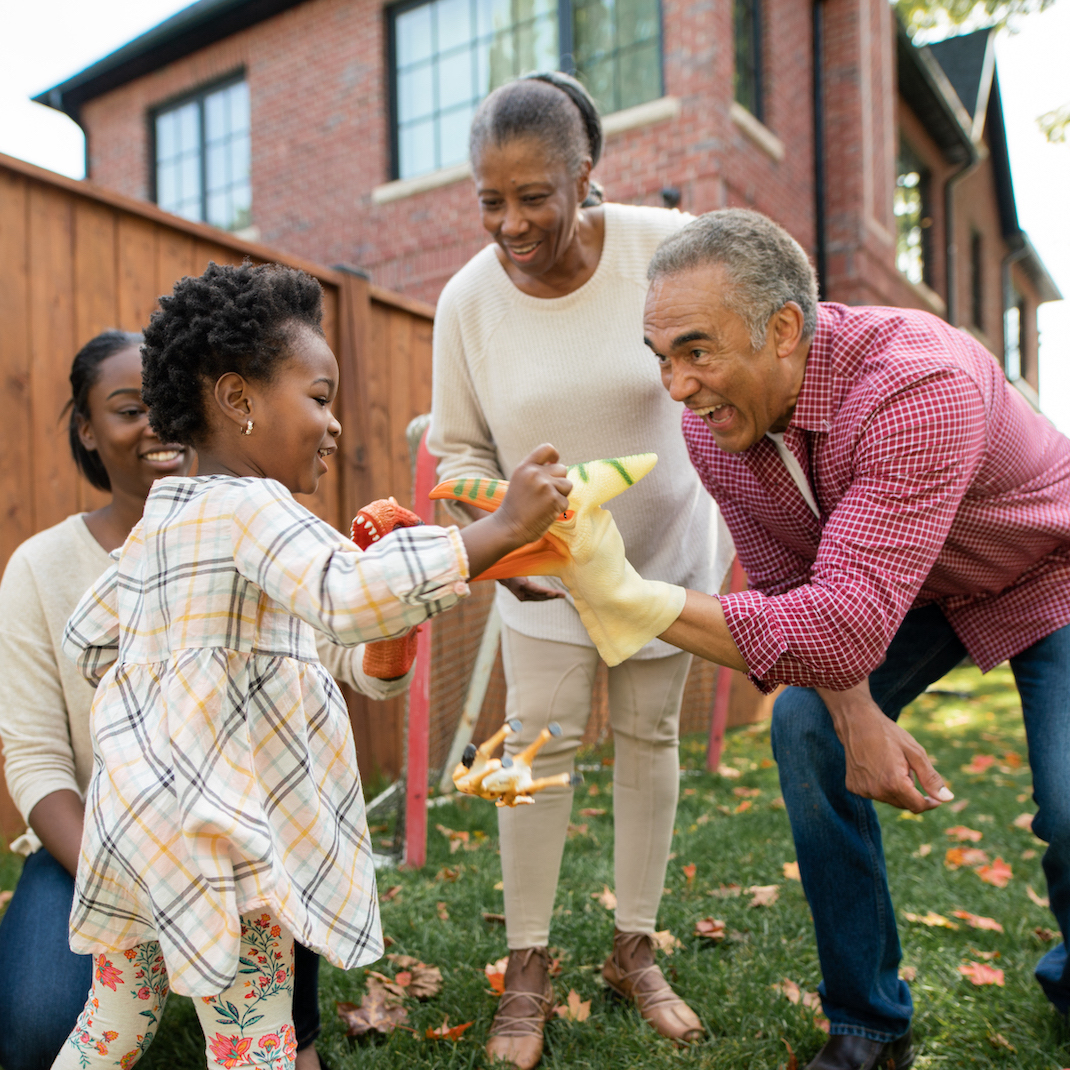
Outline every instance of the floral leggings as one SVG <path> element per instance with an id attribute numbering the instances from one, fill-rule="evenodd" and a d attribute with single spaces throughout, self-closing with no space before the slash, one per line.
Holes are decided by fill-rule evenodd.
<path id="1" fill-rule="evenodd" d="M 194 1004 L 205 1038 L 208 1067 L 293 1070 L 298 1045 L 293 1024 L 293 938 L 269 912 L 241 916 L 241 942 L 238 975 L 233 987 L 213 997 L 194 997 Z M 121 952 L 103 953 L 95 956 L 92 988 L 78 1021 L 53 1064 L 53 1070 L 103 1070 L 116 1067 L 127 1070 L 139 1061 L 156 1033 L 170 987 L 159 943 L 151 941 Z"/>

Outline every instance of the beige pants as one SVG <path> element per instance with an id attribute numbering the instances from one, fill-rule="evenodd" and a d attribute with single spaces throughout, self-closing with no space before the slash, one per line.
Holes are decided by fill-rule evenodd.
<path id="1" fill-rule="evenodd" d="M 681 653 L 658 659 L 627 661 L 608 670 L 609 709 L 615 749 L 613 805 L 615 840 L 616 925 L 623 932 L 653 932 L 663 889 L 679 791 L 678 725 L 682 696 L 691 661 L 690 654 Z M 503 626 L 502 643 L 504 670 L 508 686 L 507 715 L 522 721 L 522 733 L 508 742 L 507 751 L 517 753 L 550 722 L 557 720 L 564 732 L 544 745 L 535 762 L 536 777 L 570 771 L 589 716 L 598 656 L 593 648 L 527 637 Z M 550 921 L 573 798 L 572 789 L 552 789 L 538 795 L 536 805 L 498 810 L 508 946 L 513 949 L 548 945 Z"/>

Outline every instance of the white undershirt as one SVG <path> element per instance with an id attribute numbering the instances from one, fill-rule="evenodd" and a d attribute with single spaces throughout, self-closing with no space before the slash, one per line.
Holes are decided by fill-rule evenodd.
<path id="1" fill-rule="evenodd" d="M 806 479 L 798 460 L 785 444 L 783 432 L 777 433 L 767 430 L 766 435 L 774 444 L 786 468 L 815 517 L 820 518 L 820 514 L 810 486 Z"/>

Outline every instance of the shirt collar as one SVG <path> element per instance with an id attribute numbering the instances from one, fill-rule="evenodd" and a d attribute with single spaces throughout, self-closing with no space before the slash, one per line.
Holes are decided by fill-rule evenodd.
<path id="1" fill-rule="evenodd" d="M 804 375 L 804 379 L 789 426 L 813 432 L 827 433 L 838 407 L 832 358 L 835 314 L 823 304 L 819 304 L 817 311 L 817 326 L 811 343 Z"/>

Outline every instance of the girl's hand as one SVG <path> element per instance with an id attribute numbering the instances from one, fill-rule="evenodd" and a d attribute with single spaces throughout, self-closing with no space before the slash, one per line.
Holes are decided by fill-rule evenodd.
<path id="1" fill-rule="evenodd" d="M 559 453 L 551 444 L 543 443 L 517 466 L 509 479 L 509 489 L 501 505 L 494 515 L 516 539 L 514 549 L 539 539 L 554 520 L 568 508 L 568 496 L 572 489 L 572 482 L 568 480 L 566 467 L 559 463 Z"/>
<path id="2" fill-rule="evenodd" d="M 540 538 L 556 518 L 568 508 L 568 496 L 572 488 L 571 481 L 566 478 L 567 469 L 558 462 L 558 452 L 551 444 L 542 444 L 517 466 L 509 482 L 509 490 L 497 511 L 476 521 L 460 532 L 468 554 L 470 575 L 473 579 L 508 553 Z"/>

